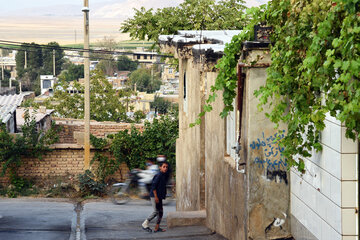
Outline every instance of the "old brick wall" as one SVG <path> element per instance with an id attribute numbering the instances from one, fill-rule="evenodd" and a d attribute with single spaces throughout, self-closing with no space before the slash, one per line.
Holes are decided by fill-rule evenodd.
<path id="1" fill-rule="evenodd" d="M 41 159 L 23 157 L 22 161 L 22 165 L 18 170 L 18 175 L 35 180 L 35 183 L 57 178 L 64 178 L 64 180 L 75 177 L 79 174 L 84 172 L 84 160 L 83 137 L 84 124 L 82 120 L 70 119 L 54 119 L 57 126 L 63 128 L 59 134 L 59 142 L 51 146 L 52 150 L 44 155 Z M 90 129 L 92 134 L 98 137 L 104 137 L 108 135 L 131 128 L 131 124 L 126 123 L 104 122 L 91 121 L 91 125 Z M 127 172 L 130 171 L 129 170 L 124 162 L 118 171 L 111 177 L 118 181 L 123 181 Z M 9 181 L 9 175 L 0 178 L 0 183 L 7 184 Z M 91 170 L 95 172 L 99 163 L 95 163 L 91 165 Z M 90 158 L 92 159 L 96 151 L 101 151 L 92 148 Z M 107 150 L 101 152 L 106 156 L 113 157 Z M 141 130 L 143 129 L 143 125 L 137 123 L 135 127 Z"/>
<path id="2" fill-rule="evenodd" d="M 76 119 L 67 119 L 53 118 L 57 126 L 61 128 L 61 132 L 59 134 L 59 143 L 74 144 L 83 144 L 82 136 L 84 131 L 84 121 Z M 106 137 L 107 135 L 116 133 L 127 129 L 131 129 L 131 124 L 129 123 L 104 122 L 90 121 L 90 131 L 94 136 L 99 137 Z M 138 129 L 143 130 L 143 124 L 135 124 L 134 126 Z"/>
<path id="3" fill-rule="evenodd" d="M 23 177 L 34 180 L 35 182 L 50 181 L 53 179 L 61 177 L 66 178 L 65 181 L 69 178 L 76 178 L 78 174 L 83 173 L 84 161 L 83 157 L 84 153 L 83 149 L 77 148 L 79 149 L 56 149 L 44 155 L 42 159 L 30 158 L 25 157 L 22 159 L 23 163 L 21 167 L 18 170 L 18 174 Z M 118 171 L 114 175 L 110 176 L 117 181 L 121 181 L 125 180 L 125 175 L 129 170 L 124 162 Z M 8 183 L 8 176 L 6 177 L 0 178 L 0 183 L 4 184 Z M 91 167 L 91 171 L 96 171 L 98 165 L 99 164 L 95 162 Z M 90 156 L 91 160 L 96 150 L 92 150 Z M 103 152 L 105 156 L 112 157 L 108 152 Z"/>

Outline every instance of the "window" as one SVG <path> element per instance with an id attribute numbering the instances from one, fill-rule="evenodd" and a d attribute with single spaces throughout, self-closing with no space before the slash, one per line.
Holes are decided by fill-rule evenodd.
<path id="1" fill-rule="evenodd" d="M 187 110 L 187 82 L 186 75 L 186 71 L 184 71 L 183 80 L 183 94 L 184 98 L 183 96 L 184 102 L 184 111 L 186 114 Z"/>
<path id="2" fill-rule="evenodd" d="M 51 88 L 51 80 L 43 80 L 43 89 L 46 89 Z"/>
<path id="3" fill-rule="evenodd" d="M 226 118 L 226 150 L 227 154 L 231 156 L 234 160 L 236 156 L 236 153 L 234 149 L 231 148 L 234 146 L 235 146 L 238 140 L 237 137 L 237 118 L 236 114 L 237 112 L 235 101 L 235 99 L 233 103 L 234 110 L 231 112 L 229 114 Z"/>
<path id="4" fill-rule="evenodd" d="M 170 75 L 171 74 L 173 73 L 173 69 L 171 68 L 170 67 L 168 71 Z"/>

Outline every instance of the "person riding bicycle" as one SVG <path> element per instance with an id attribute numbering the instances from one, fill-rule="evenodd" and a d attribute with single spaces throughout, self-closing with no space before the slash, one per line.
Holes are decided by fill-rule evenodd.
<path id="1" fill-rule="evenodd" d="M 142 228 L 147 231 L 151 232 L 152 231 L 150 227 L 149 226 L 150 221 L 157 217 L 157 220 L 154 232 L 163 232 L 167 230 L 160 228 L 160 224 L 163 216 L 163 207 L 162 200 L 166 198 L 166 185 L 169 177 L 168 172 L 169 167 L 169 163 L 165 161 L 161 161 L 163 162 L 160 162 L 159 167 L 160 171 L 155 175 L 152 181 L 152 185 L 150 193 L 150 197 L 153 209 L 154 209 L 153 213 L 142 223 Z"/>

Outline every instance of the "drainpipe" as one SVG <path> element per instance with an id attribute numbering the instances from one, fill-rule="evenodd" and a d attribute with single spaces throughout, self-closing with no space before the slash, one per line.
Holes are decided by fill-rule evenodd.
<path id="1" fill-rule="evenodd" d="M 239 63 L 238 66 L 238 103 L 239 119 L 238 140 L 237 144 L 234 148 L 238 157 L 236 159 L 236 168 L 237 172 L 245 174 L 245 171 L 246 161 L 241 162 L 240 154 L 239 153 L 241 149 L 241 140 L 242 132 L 241 134 L 242 126 L 242 120 L 243 104 L 244 92 L 245 78 L 245 74 L 243 74 L 242 69 L 245 65 L 244 63 Z"/>

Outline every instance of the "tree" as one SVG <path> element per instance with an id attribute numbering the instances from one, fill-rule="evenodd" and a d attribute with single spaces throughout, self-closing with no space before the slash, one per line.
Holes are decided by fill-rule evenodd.
<path id="1" fill-rule="evenodd" d="M 16 68 L 18 72 L 18 76 L 21 78 L 25 73 L 27 71 L 39 71 L 43 64 L 43 57 L 41 48 L 38 44 L 34 43 L 30 43 L 32 44 L 22 44 L 15 58 L 16 62 Z M 26 55 L 27 65 L 25 70 L 25 53 L 26 51 Z"/>
<path id="2" fill-rule="evenodd" d="M 76 81 L 80 78 L 84 78 L 84 65 L 77 65 L 70 62 L 65 64 L 64 65 L 64 69 L 59 76 L 59 78 L 63 80 L 68 82 L 72 81 Z"/>
<path id="3" fill-rule="evenodd" d="M 16 65 L 18 76 L 18 80 L 20 80 L 24 91 L 30 90 L 31 91 L 35 91 L 36 94 L 40 94 L 40 74 L 53 74 L 52 55 L 52 48 L 56 49 L 56 72 L 59 73 L 61 69 L 62 64 L 64 55 L 62 50 L 60 48 L 59 44 L 55 42 L 52 42 L 47 45 L 49 46 L 44 48 L 36 43 L 26 44 L 25 43 L 21 45 L 15 57 L 16 61 Z M 26 53 L 26 60 L 27 65 L 25 70 L 25 51 Z"/>
<path id="4" fill-rule="evenodd" d="M 121 131 L 114 135 L 110 146 L 110 150 L 113 154 L 118 165 L 122 162 L 125 162 L 130 169 L 135 168 L 144 168 L 146 159 L 151 158 L 155 158 L 159 153 L 166 155 L 168 160 L 173 168 L 175 168 L 176 140 L 178 137 L 178 128 L 179 128 L 177 115 L 173 116 L 164 115 L 159 119 L 155 119 L 152 123 L 148 121 L 145 122 L 143 131 L 138 130 L 133 125 L 131 131 L 125 130 L 126 131 Z"/>
<path id="5" fill-rule="evenodd" d="M 151 103 L 151 108 L 154 108 L 156 113 L 162 114 L 166 114 L 171 106 L 171 102 L 168 101 L 163 98 L 156 96 L 155 97 L 154 102 Z"/>
<path id="6" fill-rule="evenodd" d="M 46 48 L 43 48 L 43 72 L 41 73 L 48 75 L 52 75 L 53 73 L 53 50 L 55 50 L 55 71 L 56 75 L 60 73 L 64 62 L 63 56 L 64 58 L 64 52 L 60 47 L 60 45 L 56 42 L 49 42 Z"/>
<path id="7" fill-rule="evenodd" d="M 125 33 L 129 33 L 133 39 L 158 41 L 159 35 L 167 35 L 176 33 L 179 30 L 212 30 L 227 29 L 232 30 L 237 29 L 241 29 L 246 25 L 248 21 L 244 16 L 244 11 L 246 8 L 243 0 L 223 0 L 219 1 L 211 0 L 186 0 L 177 7 L 169 7 L 155 10 L 151 9 L 147 10 L 143 7 L 139 10 L 135 8 L 135 16 L 126 20 L 120 30 Z"/>
<path id="8" fill-rule="evenodd" d="M 127 121 L 126 109 L 121 100 L 123 96 L 122 92 L 118 92 L 112 88 L 112 85 L 108 82 L 103 73 L 99 70 L 93 70 L 91 76 L 90 103 L 91 108 L 90 115 L 90 119 L 98 121 L 117 121 L 115 122 Z M 47 107 L 55 109 L 57 115 L 63 117 L 80 119 L 84 118 L 84 98 L 83 94 L 84 90 L 84 86 L 75 81 L 71 83 L 64 81 L 60 81 L 55 87 L 54 96 L 48 100 L 46 102 Z"/>
<path id="9" fill-rule="evenodd" d="M 138 61 L 133 61 L 126 56 L 120 56 L 119 58 L 118 56 L 117 67 L 119 71 L 133 71 L 137 69 L 138 65 Z"/>
<path id="10" fill-rule="evenodd" d="M 117 69 L 117 65 L 116 61 L 107 57 L 107 59 L 102 59 L 96 66 L 96 68 L 102 71 L 105 75 L 110 76 L 114 76 L 114 74 Z"/>
<path id="11" fill-rule="evenodd" d="M 2 80 L 0 76 L 1 81 L 1 85 L 2 87 L 10 85 L 9 84 L 9 79 L 11 76 L 10 70 L 4 69 L 4 80 L 3 78 Z"/>
<path id="12" fill-rule="evenodd" d="M 160 88 L 161 82 L 161 81 L 158 76 L 151 73 L 151 70 L 143 68 L 141 68 L 131 73 L 129 79 L 130 79 L 129 84 L 133 89 L 136 83 L 136 89 L 139 91 L 143 91 L 149 93 L 150 93 L 154 92 Z"/>
<path id="13" fill-rule="evenodd" d="M 113 76 L 115 71 L 117 70 L 117 64 L 111 52 L 114 51 L 117 45 L 116 41 L 112 38 L 111 37 L 103 36 L 105 37 L 96 44 L 103 50 L 108 51 L 109 51 L 109 53 L 105 52 L 106 53 L 91 53 L 91 59 L 95 60 L 99 60 L 101 61 L 97 64 L 96 68 L 102 70 L 105 75 L 109 76 Z"/>

